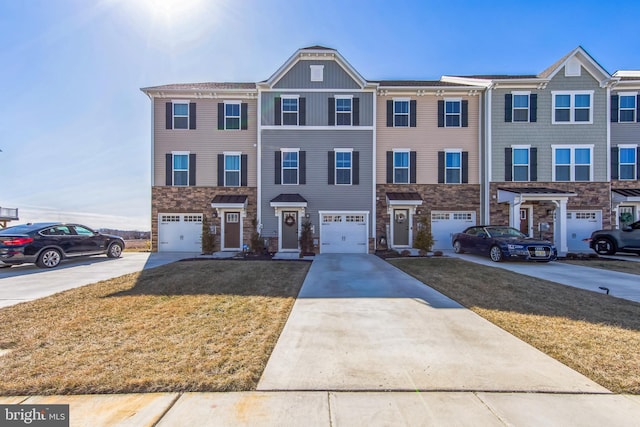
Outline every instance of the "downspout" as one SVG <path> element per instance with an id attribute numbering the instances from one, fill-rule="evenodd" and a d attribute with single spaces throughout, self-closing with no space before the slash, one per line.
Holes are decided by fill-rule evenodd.
<path id="1" fill-rule="evenodd" d="M 377 193 L 377 170 L 376 166 L 377 154 L 377 89 L 375 89 L 372 95 L 373 113 L 372 120 L 373 124 L 372 137 L 372 188 L 372 217 L 370 220 L 370 231 L 372 226 L 373 228 L 372 234 L 374 242 L 374 250 L 377 250 L 377 243 L 378 239 L 377 234 L 377 199 L 376 201 Z"/>
<path id="2" fill-rule="evenodd" d="M 150 127 L 151 125 L 150 134 L 151 138 L 150 157 L 151 162 L 150 173 L 151 192 L 150 196 L 151 204 L 151 226 L 153 223 L 153 188 L 155 185 L 155 158 L 154 160 L 155 152 L 155 128 L 154 124 L 155 110 L 155 105 L 154 98 L 148 93 L 146 93 L 149 98 L 151 102 L 151 116 Z M 154 252 L 153 242 L 153 238 L 151 238 L 150 248 L 151 252 Z"/>
<path id="3" fill-rule="evenodd" d="M 492 152 L 492 109 L 491 105 L 492 97 L 492 86 L 487 87 L 485 102 L 486 106 L 485 127 L 485 151 L 483 154 L 485 166 L 484 189 L 485 200 L 484 211 L 484 221 L 487 225 L 491 223 L 490 215 L 491 195 L 490 186 L 492 174 L 492 164 L 491 160 Z"/>
<path id="4" fill-rule="evenodd" d="M 257 190 L 256 188 L 257 196 L 257 220 L 256 222 L 257 232 L 261 234 L 262 228 L 261 204 L 262 196 L 262 186 L 261 163 L 262 159 L 261 134 L 262 129 L 261 112 L 261 99 L 262 91 L 258 86 L 257 97 L 257 104 L 256 108 L 257 114 L 256 122 L 257 136 L 256 164 L 257 168 Z"/>
<path id="5" fill-rule="evenodd" d="M 611 121 L 611 86 L 607 84 L 606 91 L 606 138 L 607 142 L 606 163 L 606 181 L 608 184 L 609 189 L 608 193 L 609 207 L 610 208 L 609 217 L 610 222 L 609 226 L 618 228 L 618 215 L 613 215 L 612 187 L 611 172 Z"/>

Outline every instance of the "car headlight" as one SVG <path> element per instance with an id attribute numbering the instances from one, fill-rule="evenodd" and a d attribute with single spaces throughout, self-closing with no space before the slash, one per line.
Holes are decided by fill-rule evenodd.
<path id="1" fill-rule="evenodd" d="M 523 250 L 525 247 L 522 245 L 508 244 L 507 247 L 510 250 Z"/>

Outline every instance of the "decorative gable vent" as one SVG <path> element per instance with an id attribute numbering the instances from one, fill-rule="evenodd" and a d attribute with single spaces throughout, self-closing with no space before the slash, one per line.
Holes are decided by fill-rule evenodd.
<path id="1" fill-rule="evenodd" d="M 572 57 L 566 64 L 565 69 L 565 76 L 567 77 L 571 77 L 580 76 L 581 74 L 581 63 L 576 57 Z"/>
<path id="2" fill-rule="evenodd" d="M 310 73 L 311 81 L 314 82 L 322 82 L 323 80 L 323 73 L 324 65 L 310 65 Z"/>

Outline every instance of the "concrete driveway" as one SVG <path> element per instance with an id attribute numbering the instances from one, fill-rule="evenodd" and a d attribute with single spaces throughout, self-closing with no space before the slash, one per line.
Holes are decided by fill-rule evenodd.
<path id="1" fill-rule="evenodd" d="M 131 273 L 192 257 L 198 254 L 180 253 L 145 253 L 125 252 L 121 258 L 111 259 L 105 256 L 101 256 L 73 259 L 65 261 L 58 267 L 53 269 L 41 269 L 32 264 L 27 264 L 0 270 L 0 308 L 40 298 L 66 290 Z"/>
<path id="2" fill-rule="evenodd" d="M 258 385 L 260 391 L 287 390 L 328 390 L 465 391 L 603 393 L 607 390 L 511 335 L 384 261 L 373 255 L 324 255 L 316 256 L 285 326 Z"/>

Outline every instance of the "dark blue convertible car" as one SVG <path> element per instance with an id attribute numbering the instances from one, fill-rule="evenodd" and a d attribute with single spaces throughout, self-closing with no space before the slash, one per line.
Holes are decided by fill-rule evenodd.
<path id="1" fill-rule="evenodd" d="M 468 228 L 461 233 L 454 234 L 452 238 L 453 249 L 457 253 L 470 252 L 489 256 L 495 262 L 512 259 L 518 259 L 545 262 L 557 259 L 557 251 L 554 245 L 549 241 L 530 238 L 514 228 L 505 226 L 496 226 L 487 225 L 483 226 L 473 226 Z"/>

